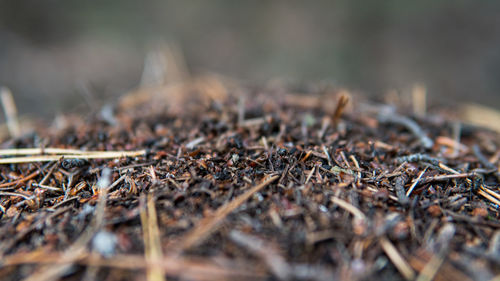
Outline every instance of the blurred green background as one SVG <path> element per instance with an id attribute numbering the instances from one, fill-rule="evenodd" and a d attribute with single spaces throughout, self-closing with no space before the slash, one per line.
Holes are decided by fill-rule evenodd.
<path id="1" fill-rule="evenodd" d="M 319 81 L 327 81 L 373 95 L 379 95 L 391 89 L 407 89 L 419 81 L 427 86 L 429 97 L 440 102 L 476 102 L 499 108 L 500 104 L 500 1 L 474 1 L 456 0 L 450 1 L 302 1 L 135 1 L 131 0 L 113 1 L 53 1 L 16 1 L 0 0 L 0 83 L 10 88 L 22 113 L 51 115 L 70 110 L 84 101 L 89 94 L 101 100 L 110 100 L 137 86 L 140 80 L 145 56 L 158 42 L 174 42 L 182 51 L 191 74 L 214 72 L 257 84 L 263 84 L 274 78 L 283 78 L 298 84 Z"/>

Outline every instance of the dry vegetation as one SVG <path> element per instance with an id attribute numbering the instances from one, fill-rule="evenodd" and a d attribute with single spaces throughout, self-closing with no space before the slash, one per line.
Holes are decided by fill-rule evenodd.
<path id="1" fill-rule="evenodd" d="M 219 77 L 204 77 L 183 83 L 170 83 L 166 86 L 144 87 L 122 99 L 116 106 L 88 116 L 66 115 L 49 127 L 27 134 L 16 131 L 15 111 L 11 113 L 9 127 L 17 137 L 5 140 L 0 151 L 0 280 L 11 280 L 293 280 L 482 280 L 498 279 L 500 259 L 500 174 L 500 141 L 498 132 L 443 118 L 444 111 L 426 114 L 425 89 L 415 87 L 412 102 L 397 101 L 392 105 L 381 105 L 351 96 L 347 91 L 333 88 L 309 93 L 293 93 L 282 87 L 257 88 L 243 87 Z"/>

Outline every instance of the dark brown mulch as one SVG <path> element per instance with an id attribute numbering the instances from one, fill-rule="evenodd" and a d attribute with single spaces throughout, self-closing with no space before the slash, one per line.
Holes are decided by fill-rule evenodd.
<path id="1" fill-rule="evenodd" d="M 112 113 L 108 110 L 82 118 L 68 115 L 54 125 L 14 140 L 6 140 L 2 148 L 69 148 L 81 150 L 145 151 L 143 156 L 108 159 L 83 159 L 1 165 L 0 200 L 0 280 L 160 280 L 164 278 L 178 280 L 412 280 L 489 280 L 500 274 L 499 168 L 500 140 L 498 133 L 452 121 L 437 113 L 426 116 L 415 115 L 403 105 L 387 106 L 356 99 L 348 101 L 344 93 L 299 95 L 288 94 L 283 90 L 241 89 L 206 86 L 170 88 L 162 93 L 141 92 L 124 99 Z M 246 92 L 245 99 L 236 97 L 239 92 Z"/>

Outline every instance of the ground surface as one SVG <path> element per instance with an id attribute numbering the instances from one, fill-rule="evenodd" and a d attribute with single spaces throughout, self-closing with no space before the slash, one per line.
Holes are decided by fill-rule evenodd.
<path id="1" fill-rule="evenodd" d="M 281 89 L 241 89 L 210 79 L 186 85 L 142 90 L 122 100 L 114 111 L 104 110 L 89 117 L 65 116 L 49 127 L 13 140 L 5 140 L 3 148 L 45 148 L 40 151 L 19 151 L 3 158 L 28 163 L 2 164 L 0 190 L 0 280 L 163 280 L 305 280 L 432 280 L 489 280 L 500 274 L 499 172 L 500 142 L 498 133 L 448 120 L 439 114 L 408 114 L 413 110 L 402 104 L 390 107 L 351 98 L 342 90 L 306 95 L 293 94 Z M 116 155 L 88 151 L 118 151 Z M 39 159 L 21 158 L 23 153 Z M 132 156 L 118 158 L 126 151 Z M 246 98 L 236 98 L 242 92 Z"/>

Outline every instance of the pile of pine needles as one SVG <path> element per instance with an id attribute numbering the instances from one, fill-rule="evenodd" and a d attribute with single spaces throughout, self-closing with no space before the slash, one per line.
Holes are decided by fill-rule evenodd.
<path id="1" fill-rule="evenodd" d="M 498 280 L 500 272 L 500 140 L 498 132 L 458 121 L 450 116 L 451 110 L 442 108 L 429 113 L 422 88 L 416 88 L 411 102 L 396 100 L 390 106 L 350 95 L 346 90 L 331 88 L 298 93 L 275 87 L 245 88 L 215 77 L 204 77 L 190 82 L 141 89 L 125 97 L 112 108 L 86 116 L 65 115 L 52 125 L 27 131 L 19 129 L 12 105 L 6 105 L 9 132 L 14 136 L 3 141 L 0 153 L 0 280 L 144 280 L 236 280 L 413 280 Z"/>

